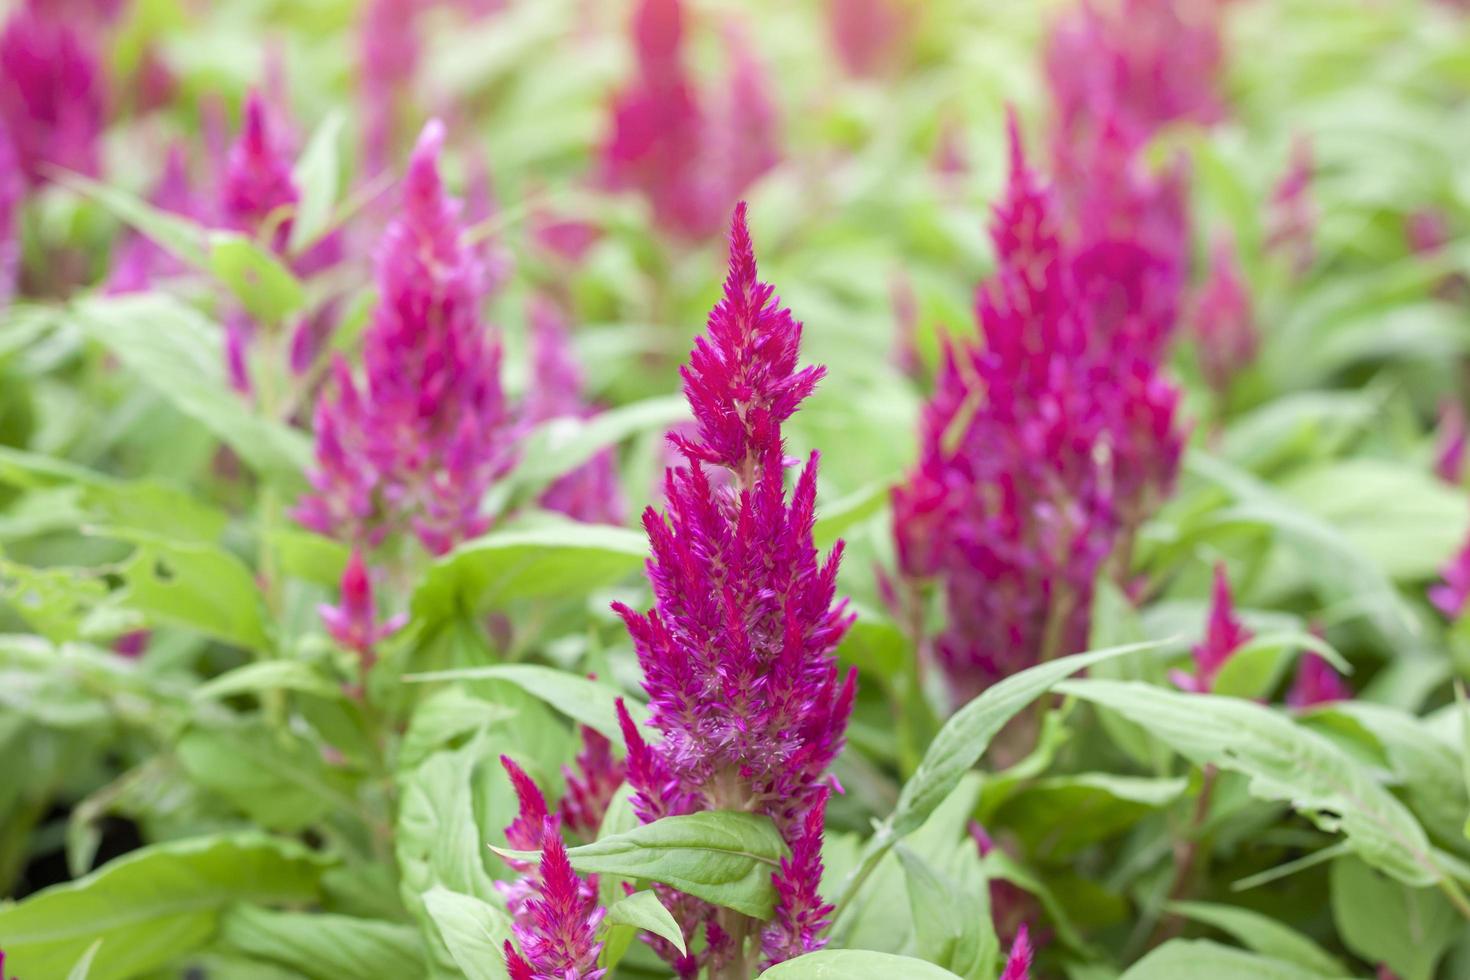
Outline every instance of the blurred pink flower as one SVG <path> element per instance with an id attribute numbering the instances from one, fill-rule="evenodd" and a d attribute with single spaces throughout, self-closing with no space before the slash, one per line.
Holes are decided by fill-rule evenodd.
<path id="1" fill-rule="evenodd" d="M 1029 940 L 1027 926 L 1023 924 L 1020 928 L 1013 943 L 999 980 L 1029 980 L 1032 957 L 1032 950 Z"/>
<path id="2" fill-rule="evenodd" d="M 1252 639 L 1253 635 L 1236 617 L 1226 569 L 1222 562 L 1215 566 L 1212 602 L 1208 615 L 1206 636 L 1203 642 L 1194 646 L 1192 650 L 1195 666 L 1193 675 L 1179 669 L 1170 673 L 1171 680 L 1183 690 L 1204 693 L 1211 691 L 1218 673 L 1234 653 Z"/>
<path id="3" fill-rule="evenodd" d="M 1299 277 L 1309 271 L 1315 259 L 1314 237 L 1318 221 L 1317 207 L 1312 192 L 1315 167 L 1312 143 L 1305 134 L 1298 134 L 1293 142 L 1288 166 L 1272 192 L 1269 204 L 1266 250 L 1284 256 Z"/>
<path id="4" fill-rule="evenodd" d="M 1464 410 L 1457 398 L 1449 397 L 1443 400 L 1440 407 L 1439 422 L 1435 437 L 1435 472 L 1442 480 L 1457 487 L 1463 482 L 1467 439 L 1467 424 Z"/>
<path id="5" fill-rule="evenodd" d="M 16 286 L 21 261 L 20 215 L 25 193 L 25 183 L 19 167 L 16 151 L 4 122 L 0 119 L 0 311 L 8 305 Z"/>
<path id="6" fill-rule="evenodd" d="M 1327 703 L 1352 699 L 1352 692 L 1331 664 L 1316 653 L 1307 652 L 1302 654 L 1295 678 L 1286 698 L 1287 704 L 1297 709 Z"/>
<path id="7" fill-rule="evenodd" d="M 1433 605 L 1449 620 L 1454 621 L 1460 618 L 1470 600 L 1470 542 L 1467 542 L 1462 548 L 1440 571 L 1443 581 L 1428 590 L 1428 597 Z"/>
<path id="8" fill-rule="evenodd" d="M 587 726 L 580 726 L 583 748 L 575 759 L 574 766 L 563 766 L 563 772 L 567 788 L 559 807 L 559 815 L 563 824 L 574 833 L 589 841 L 595 839 L 612 797 L 621 786 L 625 776 L 625 764 L 613 755 L 612 743 L 598 731 Z"/>
<path id="9" fill-rule="evenodd" d="M 322 604 L 318 606 L 318 612 L 328 632 L 340 647 L 356 652 L 362 658 L 365 669 L 371 667 L 375 654 L 376 645 L 402 628 L 407 622 L 406 614 L 398 614 L 383 622 L 379 622 L 370 575 L 359 549 L 354 549 L 341 577 L 339 605 Z"/>
<path id="10" fill-rule="evenodd" d="M 107 288 L 108 292 L 116 294 L 147 290 L 159 279 L 178 275 L 187 270 L 186 264 L 138 230 L 131 230 L 121 238 L 116 251 Z M 162 211 L 197 220 L 206 220 L 206 206 L 191 186 L 185 147 L 182 143 L 175 143 L 169 149 L 165 159 L 163 172 L 149 197 L 150 204 Z"/>
<path id="11" fill-rule="evenodd" d="M 1243 281 L 1232 238 L 1223 233 L 1212 245 L 1207 278 L 1195 300 L 1194 325 L 1201 368 L 1206 380 L 1217 393 L 1226 393 L 1234 377 L 1254 360 L 1258 349 L 1259 339 L 1254 320 L 1250 296 Z"/>
<path id="12" fill-rule="evenodd" d="M 826 16 L 829 34 L 844 69 L 852 76 L 876 76 L 893 69 L 902 61 L 911 38 L 916 20 L 916 8 L 906 0 L 826 0 Z"/>
<path id="13" fill-rule="evenodd" d="M 46 181 L 47 164 L 96 177 L 99 171 L 99 144 L 106 117 L 106 97 L 102 67 L 90 37 L 40 0 L 27 0 L 11 13 L 0 35 L 0 76 L 6 80 L 0 87 L 0 119 L 13 141 L 20 169 L 32 185 Z"/>

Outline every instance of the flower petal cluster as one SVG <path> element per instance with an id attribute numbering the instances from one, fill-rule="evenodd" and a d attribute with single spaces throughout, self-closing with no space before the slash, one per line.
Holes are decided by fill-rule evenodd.
<path id="1" fill-rule="evenodd" d="M 340 584 L 340 600 L 338 605 L 321 604 L 317 610 L 329 634 L 339 645 L 360 655 L 367 666 L 371 666 L 375 645 L 400 629 L 406 624 L 407 615 L 399 614 L 384 622 L 379 622 L 370 574 L 360 550 L 354 549 L 344 569 Z"/>
<path id="2" fill-rule="evenodd" d="M 667 471 L 665 487 L 666 517 L 650 508 L 642 519 L 653 551 L 647 568 L 656 606 L 646 614 L 615 604 L 634 641 L 650 703 L 650 726 L 662 736 L 652 745 L 621 711 L 634 808 L 642 820 L 709 809 L 740 809 L 770 816 L 791 846 L 794 858 L 776 875 L 778 892 L 785 896 L 763 952 L 772 962 L 821 946 L 817 934 L 827 915 L 815 894 L 820 868 L 814 841 L 829 786 L 827 770 L 841 748 L 855 692 L 855 674 L 841 678 L 832 652 L 853 619 L 834 593 L 841 546 L 822 562 L 812 541 L 817 465 L 815 452 L 802 469 L 788 503 L 780 426 L 820 378 L 820 370 L 797 368 L 800 327 L 758 275 L 742 204 L 734 212 L 727 283 L 684 374 L 685 391 L 697 422 L 697 434 L 676 440 L 686 462 Z M 694 905 L 682 922 L 689 936 L 704 923 L 709 963 L 744 954 L 711 908 Z M 707 465 L 721 466 L 733 476 L 728 484 L 712 481 Z"/>
<path id="3" fill-rule="evenodd" d="M 1297 709 L 1352 699 L 1352 692 L 1331 664 L 1316 653 L 1305 652 L 1300 659 L 1296 676 L 1286 698 L 1287 704 Z"/>
<path id="4" fill-rule="evenodd" d="M 559 814 L 562 824 L 569 830 L 587 840 L 595 838 L 613 796 L 623 783 L 625 776 L 625 763 L 613 755 L 611 741 L 596 730 L 582 725 L 581 732 L 583 746 L 572 766 L 563 766 L 563 772 L 566 782 L 566 791 L 559 805 Z"/>
<path id="5" fill-rule="evenodd" d="M 894 67 L 902 58 L 915 26 L 918 7 L 903 0 L 826 0 L 826 17 L 829 35 L 844 70 L 850 75 L 857 77 L 877 76 Z"/>
<path id="6" fill-rule="evenodd" d="M 1470 602 L 1470 540 L 1440 571 L 1443 581 L 1427 590 L 1429 601 L 1450 621 L 1458 620 Z"/>
<path id="7" fill-rule="evenodd" d="M 1309 270 L 1315 258 L 1314 236 L 1318 220 L 1317 206 L 1312 193 L 1315 164 L 1312 144 L 1306 136 L 1300 134 L 1294 139 L 1287 167 L 1272 192 L 1268 207 L 1267 250 L 1285 256 L 1298 276 L 1303 275 Z"/>
<path id="8" fill-rule="evenodd" d="M 90 36 L 76 22 L 43 0 L 25 0 L 9 16 L 0 35 L 0 120 L 13 142 L 19 168 L 31 186 L 47 180 L 47 165 L 93 175 L 98 173 L 100 136 L 106 119 L 107 97 L 101 61 Z"/>
<path id="9" fill-rule="evenodd" d="M 607 973 L 596 965 L 603 945 L 595 939 L 597 931 L 607 911 L 596 903 L 595 891 L 572 869 L 556 818 L 550 816 L 544 823 L 542 855 L 530 892 L 517 912 L 512 929 L 515 941 L 505 940 L 504 949 L 507 970 L 512 980 L 597 980 Z"/>
<path id="10" fill-rule="evenodd" d="M 583 401 L 584 380 L 559 311 L 549 300 L 538 296 L 528 312 L 531 330 L 533 383 L 525 398 L 523 413 L 527 423 L 534 424 L 561 417 L 587 418 L 595 414 Z M 542 493 L 539 503 L 542 507 L 588 523 L 622 524 L 625 509 L 616 466 L 616 458 L 611 448 L 603 448 L 583 465 L 560 477 Z"/>
<path id="11" fill-rule="evenodd" d="M 901 569 L 910 580 L 937 579 L 944 593 L 949 623 L 933 647 L 958 704 L 1018 669 L 1085 646 L 1094 578 L 1173 485 L 1182 453 L 1183 433 L 1176 417 L 1179 395 L 1158 364 L 1172 323 L 1173 305 L 1154 301 L 1152 252 L 1133 241 L 1075 242 L 1064 234 L 1058 201 L 1027 164 L 1013 119 L 1010 184 L 991 225 L 999 266 L 978 300 L 979 337 L 949 343 L 921 419 L 919 458 L 912 475 L 893 495 L 895 534 Z"/>
<path id="12" fill-rule="evenodd" d="M 25 191 L 24 179 L 20 171 L 16 150 L 4 121 L 0 119 L 0 310 L 7 306 L 15 289 L 20 266 L 21 252 L 19 229 L 19 219 Z"/>
<path id="13" fill-rule="evenodd" d="M 1435 437 L 1435 473 L 1447 483 L 1457 487 L 1463 482 L 1467 440 L 1467 422 L 1464 410 L 1458 399 L 1446 398 L 1440 406 L 1439 422 Z"/>
<path id="14" fill-rule="evenodd" d="M 359 382 L 341 359 L 334 364 L 332 390 L 317 405 L 316 467 L 310 477 L 314 491 L 297 507 L 296 516 L 306 527 L 356 543 L 377 545 L 391 532 L 410 531 L 436 555 L 489 527 L 481 502 L 490 485 L 509 470 L 514 460 L 512 425 L 500 379 L 501 346 L 480 320 L 484 270 L 476 249 L 462 237 L 457 204 L 446 195 L 437 168 L 445 130 L 436 120 L 424 128 L 405 179 L 400 213 L 386 230 L 376 260 L 379 302 L 364 338 L 365 377 Z"/>
<path id="15" fill-rule="evenodd" d="M 1184 691 L 1209 692 L 1222 668 L 1233 654 L 1253 638 L 1251 631 L 1242 624 L 1236 616 L 1227 573 L 1223 563 L 1218 563 L 1214 571 L 1212 601 L 1208 616 L 1205 640 L 1191 648 L 1196 671 L 1192 674 L 1177 670 L 1171 673 L 1171 679 Z"/>
<path id="16" fill-rule="evenodd" d="M 602 178 L 609 187 L 637 189 L 649 200 L 656 222 L 669 233 L 684 239 L 705 239 L 715 234 L 733 202 L 777 161 L 778 119 L 763 71 L 737 35 L 729 40 L 730 71 L 717 95 L 702 93 L 684 63 L 685 18 L 682 0 L 641 0 L 631 26 L 637 67 L 636 77 L 617 95 L 611 109 L 610 130 L 602 149 Z"/>
<path id="17" fill-rule="evenodd" d="M 1207 278 L 1195 300 L 1194 329 L 1198 345 L 1200 365 L 1206 380 L 1217 393 L 1226 393 L 1233 378 L 1255 359 L 1260 339 L 1254 320 L 1251 299 L 1244 283 L 1233 243 L 1230 237 L 1222 235 L 1213 244 Z"/>
<path id="18" fill-rule="evenodd" d="M 1027 927 L 1023 924 L 1019 929 L 1000 976 L 999 980 L 1029 980 L 1031 963 L 1033 954 L 1028 935 Z"/>

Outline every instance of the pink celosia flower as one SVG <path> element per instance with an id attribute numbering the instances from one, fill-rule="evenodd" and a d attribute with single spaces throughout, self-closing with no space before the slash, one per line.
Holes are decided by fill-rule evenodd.
<path id="1" fill-rule="evenodd" d="M 1027 927 L 1023 924 L 1020 928 L 1013 943 L 999 980 L 1029 980 L 1032 957 L 1032 950 L 1029 940 Z"/>
<path id="2" fill-rule="evenodd" d="M 1035 896 L 1012 882 L 1000 877 L 992 877 L 988 883 L 991 916 L 998 938 L 1003 942 L 1014 942 L 1027 927 L 1028 921 L 1042 914 L 1043 910 Z M 979 822 L 971 820 L 967 826 L 982 859 L 999 847 Z"/>
<path id="3" fill-rule="evenodd" d="M 420 55 L 418 16 L 425 6 L 424 0 L 368 0 L 362 10 L 359 32 L 360 58 L 359 69 L 364 108 L 364 137 L 366 168 L 369 173 L 379 172 L 386 167 L 392 149 L 401 100 L 414 77 Z"/>
<path id="4" fill-rule="evenodd" d="M 1445 482 L 1458 486 L 1463 480 L 1467 438 L 1467 425 L 1464 410 L 1458 400 L 1448 397 L 1441 404 L 1438 429 L 1436 433 L 1435 472 Z"/>
<path id="5" fill-rule="evenodd" d="M 1305 652 L 1300 659 L 1295 678 L 1286 698 L 1287 704 L 1296 708 L 1304 708 L 1326 703 L 1351 699 L 1352 693 L 1333 666 L 1322 657 L 1312 652 Z"/>
<path id="6" fill-rule="evenodd" d="M 915 23 L 915 8 L 904 0 L 826 0 L 828 30 L 834 47 L 845 70 L 853 76 L 875 76 L 895 67 L 902 59 Z"/>
<path id="7" fill-rule="evenodd" d="M 148 290 L 156 279 L 182 274 L 188 268 L 183 262 L 139 231 L 134 230 L 124 238 L 117 251 L 107 289 L 114 294 Z M 191 187 L 185 148 L 177 142 L 168 151 L 163 172 L 149 197 L 153 206 L 163 211 L 194 219 L 205 218 L 203 206 Z"/>
<path id="8" fill-rule="evenodd" d="M 1012 179 L 991 226 L 999 266 L 979 301 L 980 339 L 947 345 L 921 425 L 919 461 L 908 481 L 894 492 L 894 524 L 901 569 L 911 579 L 939 578 L 950 619 L 934 648 L 959 703 L 997 680 L 1042 659 L 1081 649 L 1087 634 L 1093 581 L 1100 567 L 1172 488 L 1184 440 L 1175 418 L 1178 394 L 1158 367 L 1173 312 L 1152 299 L 1147 285 L 1156 268 L 1148 250 L 1127 241 L 1100 242 L 1076 249 L 1062 234 L 1053 197 L 1027 165 L 1012 121 Z"/>
<path id="9" fill-rule="evenodd" d="M 1285 256 L 1298 276 L 1309 271 L 1315 257 L 1314 235 L 1318 219 L 1312 188 L 1315 167 L 1312 143 L 1304 134 L 1298 134 L 1293 143 L 1288 167 L 1272 192 L 1268 210 L 1267 250 Z"/>
<path id="10" fill-rule="evenodd" d="M 30 0 L 33 6 L 46 14 L 73 21 L 92 27 L 104 26 L 117 20 L 130 0 Z"/>
<path id="11" fill-rule="evenodd" d="M 785 896 L 762 951 L 771 962 L 818 947 L 826 914 L 816 897 L 820 864 L 815 859 L 820 820 L 811 816 L 828 794 L 828 768 L 841 748 L 855 692 L 855 673 L 841 679 L 832 652 L 853 618 L 834 597 L 840 545 L 821 563 L 812 541 L 817 456 L 811 455 L 787 503 L 780 426 L 815 385 L 821 370 L 796 368 L 801 328 L 758 275 L 742 204 L 735 210 L 726 288 L 684 372 L 684 389 L 697 423 L 698 435 L 677 439 L 686 463 L 666 474 L 666 518 L 650 508 L 643 517 L 653 553 L 647 568 L 657 605 L 646 616 L 616 603 L 633 639 L 650 700 L 651 724 L 663 737 L 650 746 L 620 706 L 635 812 L 646 822 L 668 815 L 729 807 L 769 815 L 792 848 L 793 860 L 776 875 L 778 893 Z M 709 945 L 700 957 L 714 968 L 745 961 L 748 952 L 734 938 L 732 913 L 689 902 L 678 913 L 688 937 L 703 923 Z M 733 474 L 733 486 L 717 489 L 704 468 L 722 466 Z M 675 963 L 682 976 L 691 976 L 696 963 Z"/>
<path id="12" fill-rule="evenodd" d="M 527 394 L 524 410 L 527 423 L 537 423 L 560 417 L 588 417 L 593 414 L 582 401 L 583 378 L 558 311 L 547 299 L 539 298 L 531 306 L 529 316 L 532 334 L 533 382 Z M 600 451 L 583 465 L 557 479 L 540 497 L 540 506 L 584 522 L 618 524 L 623 522 L 624 508 L 614 452 L 609 448 Z"/>
<path id="13" fill-rule="evenodd" d="M 140 657 L 146 650 L 151 638 L 151 630 L 141 629 L 125 633 L 117 637 L 113 642 L 113 648 L 119 655 L 130 658 Z"/>
<path id="14" fill-rule="evenodd" d="M 354 549 L 344 570 L 340 584 L 340 601 L 338 605 L 323 604 L 318 606 L 318 611 L 328 632 L 339 645 L 360 654 L 366 666 L 370 666 L 375 655 L 374 649 L 377 644 L 403 627 L 407 620 L 406 614 L 399 614 L 379 623 L 370 574 L 360 551 Z"/>
<path id="15" fill-rule="evenodd" d="M 514 448 L 509 417 L 500 379 L 500 345 L 479 319 L 484 273 L 477 251 L 462 238 L 456 203 L 446 196 L 437 168 L 444 130 L 436 120 L 425 127 L 405 177 L 402 210 L 386 231 L 376 259 L 379 304 L 364 338 L 365 379 L 359 384 L 340 358 L 334 366 L 333 392 L 317 403 L 317 467 L 311 478 L 315 492 L 302 501 L 295 514 L 307 528 L 374 545 L 392 531 L 411 531 L 436 555 L 489 527 L 481 502 L 490 485 L 511 468 Z"/>
<path id="16" fill-rule="evenodd" d="M 1443 582 L 1430 588 L 1427 593 L 1431 603 L 1451 621 L 1457 620 L 1465 610 L 1467 604 L 1470 600 L 1470 541 L 1440 570 Z"/>
<path id="17" fill-rule="evenodd" d="M 702 98 L 684 63 L 684 21 L 682 0 L 642 0 L 635 12 L 632 28 L 638 75 L 614 100 L 609 134 L 602 149 L 602 175 L 610 187 L 638 189 L 649 201 L 658 225 L 678 236 L 697 240 L 714 234 L 735 199 L 775 162 L 775 110 L 765 90 L 764 79 L 753 58 L 737 40 L 732 45 L 732 69 L 721 98 Z"/>
<path id="18" fill-rule="evenodd" d="M 272 131 L 269 111 L 261 92 L 252 89 L 246 100 L 241 132 L 230 149 L 221 187 L 221 212 L 226 226 L 253 236 L 269 231 L 267 243 L 278 254 L 285 254 L 291 226 L 290 211 L 300 198 L 291 173 L 291 161 L 277 144 Z"/>
<path id="19" fill-rule="evenodd" d="M 1215 566 L 1212 601 L 1208 616 L 1206 637 L 1203 642 L 1194 646 L 1192 650 L 1196 671 L 1192 674 L 1178 670 L 1170 672 L 1171 680 L 1183 690 L 1198 692 L 1210 692 L 1220 670 L 1234 653 L 1253 638 L 1253 634 L 1236 617 L 1226 569 L 1222 562 Z"/>
<path id="20" fill-rule="evenodd" d="M 782 859 L 780 873 L 772 877 L 778 893 L 774 921 L 762 934 L 762 947 L 768 966 L 822 947 L 825 943 L 820 934 L 830 920 L 835 907 L 824 901 L 818 890 L 822 876 L 821 847 L 828 788 L 822 787 L 791 842 L 792 855 Z"/>
<path id="21" fill-rule="evenodd" d="M 1426 254 L 1437 252 L 1451 240 L 1447 217 L 1440 208 L 1423 208 L 1410 213 L 1405 219 L 1405 238 L 1411 250 L 1417 253 Z"/>
<path id="22" fill-rule="evenodd" d="M 1214 241 L 1207 278 L 1195 302 L 1194 328 L 1198 345 L 1200 366 L 1208 383 L 1221 395 L 1228 390 L 1231 380 L 1255 359 L 1259 341 L 1253 317 L 1251 299 L 1242 278 L 1233 242 L 1228 235 L 1222 235 Z"/>
<path id="23" fill-rule="evenodd" d="M 582 725 L 581 732 L 583 747 L 572 766 L 562 767 L 567 789 L 559 807 L 559 815 L 564 826 L 585 839 L 593 839 L 596 835 L 611 799 L 624 780 L 625 764 L 613 755 L 611 741 L 594 729 Z"/>
<path id="24" fill-rule="evenodd" d="M 541 831 L 542 855 L 528 895 L 515 915 L 513 926 L 515 944 L 508 940 L 503 944 L 506 964 L 511 980 L 597 980 L 607 973 L 596 965 L 603 945 L 596 940 L 596 933 L 607 911 L 597 904 L 595 890 L 572 869 L 556 818 L 547 817 Z"/>
<path id="25" fill-rule="evenodd" d="M 98 148 L 107 110 L 102 67 L 89 39 L 65 17 L 49 12 L 43 0 L 28 0 L 12 12 L 0 36 L 0 74 L 6 81 L 0 88 L 0 118 L 14 143 L 20 169 L 32 185 L 44 181 L 48 164 L 94 176 L 98 171 Z"/>
<path id="26" fill-rule="evenodd" d="M 15 149 L 4 121 L 0 119 L 0 310 L 8 305 L 15 288 L 20 265 L 21 251 L 19 236 L 19 218 L 25 190 L 24 180 L 20 171 Z"/>

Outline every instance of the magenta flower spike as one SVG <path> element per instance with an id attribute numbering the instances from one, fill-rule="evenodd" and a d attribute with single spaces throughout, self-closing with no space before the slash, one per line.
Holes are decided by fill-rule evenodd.
<path id="1" fill-rule="evenodd" d="M 317 404 L 316 466 L 311 475 L 313 490 L 296 508 L 297 519 L 310 529 L 357 543 L 376 545 L 391 533 L 412 532 L 431 553 L 439 554 L 489 528 L 481 503 L 490 485 L 509 470 L 515 459 L 511 421 L 500 381 L 500 343 L 478 320 L 484 285 L 483 267 L 475 247 L 463 240 L 456 203 L 445 194 L 437 168 L 445 130 L 434 120 L 424 128 L 404 181 L 401 211 L 383 235 L 375 263 L 379 303 L 364 338 L 364 378 L 360 383 L 340 359 L 334 367 L 332 391 Z"/>
<path id="2" fill-rule="evenodd" d="M 1441 569 L 1442 583 L 1432 586 L 1428 591 L 1428 599 L 1450 621 L 1459 620 L 1470 600 L 1470 541 Z"/>
<path id="3" fill-rule="evenodd" d="M 359 75 L 364 107 L 364 148 L 367 172 L 376 173 L 386 168 L 393 145 L 400 100 L 412 82 L 420 60 L 419 15 L 425 7 L 423 0 L 370 0 L 363 6 L 359 31 L 360 62 Z"/>
<path id="4" fill-rule="evenodd" d="M 1318 219 L 1316 204 L 1312 194 L 1312 184 L 1315 171 L 1315 160 L 1311 140 L 1304 134 L 1298 134 L 1293 143 L 1287 168 L 1272 192 L 1268 209 L 1267 250 L 1285 256 L 1298 276 L 1303 275 L 1309 270 L 1315 258 L 1314 236 Z"/>
<path id="5" fill-rule="evenodd" d="M 1405 219 L 1405 238 L 1409 247 L 1413 252 L 1423 255 L 1436 253 L 1452 240 L 1448 220 L 1444 210 L 1437 208 L 1422 208 L 1407 215 Z"/>
<path id="6" fill-rule="evenodd" d="M 593 728 L 581 726 L 583 746 L 573 765 L 562 767 L 567 789 L 559 807 L 560 822 L 570 830 L 588 841 L 595 838 L 613 796 L 624 782 L 626 764 L 613 755 L 611 741 Z"/>
<path id="7" fill-rule="evenodd" d="M 108 284 L 108 292 L 118 294 L 148 290 L 157 279 L 183 274 L 188 269 L 187 265 L 140 232 L 132 231 L 125 237 L 119 247 Z M 150 203 L 160 210 L 188 218 L 201 219 L 205 218 L 205 208 L 191 186 L 185 147 L 177 142 L 169 148 L 162 174 L 149 197 Z"/>
<path id="8" fill-rule="evenodd" d="M 1163 377 L 1158 363 L 1172 322 L 1170 307 L 1158 305 L 1149 284 L 1156 269 L 1149 251 L 1127 241 L 1091 242 L 1079 247 L 1065 236 L 1056 199 L 1027 164 L 1013 118 L 1011 178 L 991 224 L 999 268 L 979 295 L 980 336 L 973 342 L 952 342 L 943 353 L 932 398 L 921 413 L 919 463 L 893 496 L 895 536 L 901 569 L 911 580 L 936 579 L 944 592 L 949 622 L 932 647 L 958 705 L 1009 674 L 1044 659 L 1084 648 L 1095 574 L 1118 548 L 1125 566 L 1130 535 L 1172 486 L 1184 440 L 1176 419 L 1178 390 Z"/>
<path id="9" fill-rule="evenodd" d="M 318 607 L 318 611 L 328 632 L 339 645 L 358 654 L 363 660 L 365 667 L 370 667 L 375 657 L 376 645 L 402 628 L 407 620 L 406 614 L 398 614 L 384 622 L 379 623 L 370 574 L 359 549 L 354 549 L 343 572 L 340 585 L 340 600 L 338 605 L 323 604 Z"/>
<path id="10" fill-rule="evenodd" d="M 7 307 L 14 292 L 19 272 L 21 253 L 19 221 L 25 190 L 24 178 L 20 170 L 16 151 L 4 121 L 0 119 L 0 311 Z"/>
<path id="11" fill-rule="evenodd" d="M 620 708 L 634 809 L 645 823 L 666 815 L 713 809 L 739 809 L 769 815 L 792 848 L 792 860 L 775 875 L 778 892 L 786 896 L 764 938 L 763 954 L 770 963 L 818 947 L 827 914 L 817 897 L 819 816 L 830 786 L 828 769 L 840 750 L 855 693 L 855 673 L 840 677 L 832 651 L 853 620 L 844 603 L 834 600 L 840 545 L 821 563 L 812 541 L 817 456 L 810 456 L 787 503 L 781 426 L 822 376 L 819 368 L 797 369 L 801 327 L 758 275 L 743 204 L 734 213 L 726 288 L 684 370 L 684 389 L 696 419 L 696 433 L 673 438 L 686 460 L 665 475 L 666 516 L 649 509 L 643 517 L 653 553 L 647 566 L 656 606 L 645 615 L 616 603 L 634 641 L 659 741 L 651 744 Z M 681 922 L 689 938 L 704 923 L 708 945 L 700 960 L 713 966 L 745 962 L 749 951 L 732 937 L 730 914 L 692 901 L 681 904 Z M 723 467 L 734 477 L 728 486 L 716 485 L 705 466 Z M 681 976 L 692 976 L 698 962 L 674 963 Z"/>
<path id="12" fill-rule="evenodd" d="M 1215 566 L 1212 602 L 1208 615 L 1206 636 L 1203 642 L 1193 647 L 1192 652 L 1195 663 L 1195 674 L 1189 674 L 1178 670 L 1171 672 L 1170 678 L 1183 690 L 1209 693 L 1219 672 L 1235 651 L 1250 641 L 1254 636 L 1236 617 L 1226 569 L 1222 562 Z"/>
<path id="13" fill-rule="evenodd" d="M 1008 956 L 999 980 L 1029 980 L 1031 963 L 1033 954 L 1029 939 L 1027 926 L 1023 924 L 1019 929 Z"/>
<path id="14" fill-rule="evenodd" d="M 1467 435 L 1467 422 L 1463 408 L 1457 399 L 1447 398 L 1441 404 L 1438 427 L 1435 439 L 1435 472 L 1445 482 L 1458 487 L 1464 478 Z"/>
<path id="15" fill-rule="evenodd" d="M 1254 321 L 1251 299 L 1242 278 L 1233 242 L 1229 236 L 1223 235 L 1216 240 L 1212 249 L 1208 276 L 1196 300 L 1194 322 L 1200 365 L 1206 380 L 1217 393 L 1223 394 L 1228 391 L 1231 380 L 1254 360 L 1260 340 Z"/>
<path id="16" fill-rule="evenodd" d="M 903 0 L 826 0 L 827 24 L 832 43 L 844 70 L 850 75 L 860 77 L 880 75 L 896 66 L 902 59 L 914 22 L 914 9 Z"/>
<path id="17" fill-rule="evenodd" d="M 269 230 L 268 245 L 279 254 L 285 254 L 291 226 L 289 211 L 299 200 L 299 192 L 292 177 L 290 160 L 276 143 L 268 108 L 260 92 L 252 89 L 246 100 L 241 132 L 229 151 L 221 189 L 221 212 L 227 227 L 254 236 Z"/>
<path id="18" fill-rule="evenodd" d="M 99 144 L 106 117 L 106 96 L 102 66 L 88 36 L 68 18 L 50 10 L 44 0 L 26 0 L 10 14 L 0 35 L 0 75 L 6 82 L 0 86 L 0 122 L 10 134 L 20 169 L 29 184 L 36 185 L 49 179 L 46 169 L 49 165 L 94 176 L 99 172 Z"/>
<path id="19" fill-rule="evenodd" d="M 531 305 L 529 315 L 532 338 L 533 384 L 527 393 L 523 409 L 526 421 L 533 424 L 560 417 L 586 418 L 595 414 L 583 401 L 584 379 L 559 312 L 549 300 L 539 296 Z M 622 524 L 625 511 L 614 452 L 609 448 L 600 451 L 580 467 L 560 477 L 544 491 L 539 501 L 542 507 L 588 523 Z"/>
<path id="20" fill-rule="evenodd" d="M 597 905 L 596 890 L 572 870 L 556 817 L 546 817 L 541 832 L 542 846 L 540 863 L 523 904 L 513 913 L 515 942 L 505 941 L 504 948 L 507 970 L 513 980 L 599 980 L 607 972 L 596 965 L 603 945 L 595 938 L 607 910 Z"/>
<path id="21" fill-rule="evenodd" d="M 1301 657 L 1293 683 L 1287 694 L 1286 701 L 1289 706 L 1300 709 L 1333 702 L 1351 700 L 1352 692 L 1331 664 L 1319 655 L 1307 651 Z"/>

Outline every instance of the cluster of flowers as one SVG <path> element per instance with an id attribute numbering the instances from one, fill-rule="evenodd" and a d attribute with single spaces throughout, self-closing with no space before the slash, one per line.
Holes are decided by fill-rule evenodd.
<path id="1" fill-rule="evenodd" d="M 1029 664 L 1085 646 L 1093 582 L 1100 568 L 1171 488 L 1184 442 L 1176 416 L 1178 392 L 1162 375 L 1158 361 L 1175 320 L 1176 259 L 1157 256 L 1137 240 L 1066 236 L 1057 199 L 1027 164 L 1013 120 L 1010 184 L 991 227 L 999 264 L 979 303 L 980 338 L 949 344 L 921 423 L 919 463 L 907 482 L 893 493 L 895 530 L 902 572 L 911 580 L 940 579 L 950 620 L 934 649 L 958 702 Z"/>
<path id="2" fill-rule="evenodd" d="M 608 187 L 635 189 L 647 198 L 658 226 L 676 236 L 697 241 L 715 235 L 733 203 L 757 179 L 773 167 L 778 158 L 778 117 L 762 71 L 740 32 L 731 25 L 725 37 L 729 64 L 727 77 L 710 92 L 701 91 L 684 61 L 685 17 L 682 0 L 642 0 L 634 13 L 632 32 L 637 69 L 635 78 L 614 99 L 610 132 L 602 149 L 601 178 Z"/>

